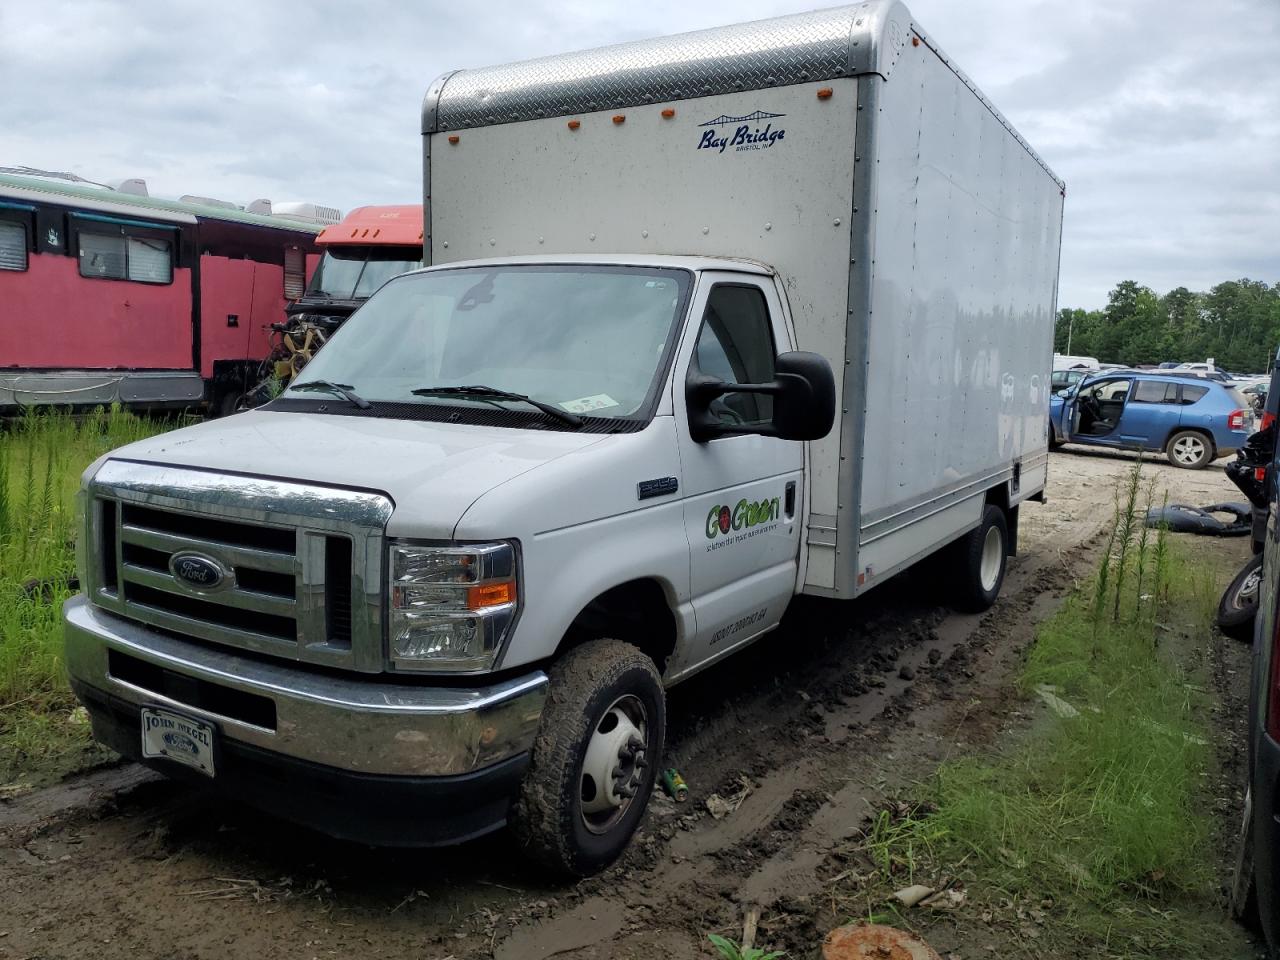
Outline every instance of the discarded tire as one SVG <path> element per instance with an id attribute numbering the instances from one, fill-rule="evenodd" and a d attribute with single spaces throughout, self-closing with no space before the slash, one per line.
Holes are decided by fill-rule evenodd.
<path id="1" fill-rule="evenodd" d="M 1216 620 L 1218 627 L 1225 635 L 1243 642 L 1253 642 L 1254 622 L 1259 604 L 1259 591 L 1262 575 L 1262 554 L 1252 557 L 1238 573 L 1225 590 L 1219 602 Z"/>

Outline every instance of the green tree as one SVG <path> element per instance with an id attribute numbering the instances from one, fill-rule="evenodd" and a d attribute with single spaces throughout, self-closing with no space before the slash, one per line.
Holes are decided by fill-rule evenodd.
<path id="1" fill-rule="evenodd" d="M 1122 280 L 1109 294 L 1106 308 L 1091 311 L 1068 307 L 1060 309 L 1055 323 L 1054 346 L 1055 352 L 1095 356 L 1106 363 L 1151 364 L 1166 361 L 1197 361 L 1212 357 L 1220 368 L 1242 372 L 1265 372 L 1280 342 L 1280 286 L 1244 278 L 1219 283 L 1206 293 L 1180 286 L 1161 296 L 1133 280 Z"/>

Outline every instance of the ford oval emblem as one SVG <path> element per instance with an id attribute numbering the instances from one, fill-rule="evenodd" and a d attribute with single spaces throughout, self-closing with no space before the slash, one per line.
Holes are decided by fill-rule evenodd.
<path id="1" fill-rule="evenodd" d="M 169 569 L 174 578 L 183 585 L 200 591 L 217 591 L 233 585 L 234 579 L 230 571 L 225 570 L 216 560 L 198 553 L 190 552 L 174 553 L 169 562 Z"/>

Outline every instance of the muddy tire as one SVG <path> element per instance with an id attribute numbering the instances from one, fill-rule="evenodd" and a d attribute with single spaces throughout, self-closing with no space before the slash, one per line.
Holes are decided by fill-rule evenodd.
<path id="1" fill-rule="evenodd" d="M 1219 602 L 1216 618 L 1217 625 L 1224 635 L 1243 642 L 1253 642 L 1255 616 L 1258 610 L 1263 558 L 1260 554 L 1253 556 L 1237 574 L 1225 590 Z"/>
<path id="2" fill-rule="evenodd" d="M 1187 469 L 1203 469 L 1216 457 L 1212 441 L 1199 431 L 1187 430 L 1178 432 L 1169 438 L 1165 451 L 1167 459 L 1175 466 Z"/>
<path id="3" fill-rule="evenodd" d="M 665 697 L 655 663 L 631 644 L 603 638 L 575 648 L 551 667 L 548 697 L 533 748 L 531 762 L 513 808 L 510 828 L 525 854 L 561 876 L 584 877 L 601 871 L 622 853 L 640 821 L 653 789 L 665 737 Z"/>
<path id="4" fill-rule="evenodd" d="M 1238 922 L 1257 933 L 1262 932 L 1253 867 L 1253 828 L 1251 791 L 1246 791 L 1242 821 L 1237 837 L 1234 866 L 1228 898 L 1230 915 Z"/>
<path id="5" fill-rule="evenodd" d="M 966 612 L 982 612 L 989 608 L 998 597 L 1005 573 L 1009 540 L 1005 512 L 997 506 L 988 503 L 984 508 L 980 525 L 952 545 L 949 560 L 952 572 L 952 603 L 956 609 Z"/>

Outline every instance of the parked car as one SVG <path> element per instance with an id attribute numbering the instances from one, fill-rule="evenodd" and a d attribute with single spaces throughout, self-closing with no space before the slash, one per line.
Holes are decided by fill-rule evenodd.
<path id="1" fill-rule="evenodd" d="M 1051 376 L 1051 390 L 1055 394 L 1069 389 L 1095 372 L 1087 369 L 1055 369 Z"/>
<path id="2" fill-rule="evenodd" d="M 1053 370 L 1080 369 L 1090 372 L 1096 372 L 1101 367 L 1097 358 L 1089 356 L 1079 355 L 1061 354 L 1054 352 L 1053 357 Z"/>
<path id="3" fill-rule="evenodd" d="M 1066 442 L 1123 449 L 1163 452 L 1173 465 L 1196 470 L 1240 447 L 1254 428 L 1254 416 L 1249 401 L 1232 388 L 1197 376 L 1173 376 L 1153 372 L 1094 375 L 1063 394 L 1054 393 L 1050 400 L 1050 444 L 1057 445 Z"/>

